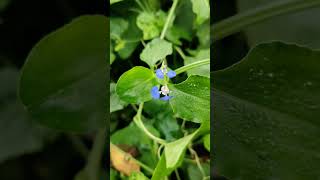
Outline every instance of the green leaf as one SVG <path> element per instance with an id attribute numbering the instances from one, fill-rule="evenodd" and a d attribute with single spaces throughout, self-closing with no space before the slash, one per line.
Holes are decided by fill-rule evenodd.
<path id="1" fill-rule="evenodd" d="M 110 0 L 110 5 L 114 4 L 115 3 L 123 1 L 124 0 Z"/>
<path id="2" fill-rule="evenodd" d="M 191 35 L 184 29 L 178 26 L 173 26 L 167 31 L 166 35 L 166 39 L 167 39 L 173 43 L 178 45 L 182 45 L 182 41 L 181 43 L 180 39 L 185 39 L 189 41 L 193 40 L 192 39 Z"/>
<path id="3" fill-rule="evenodd" d="M 162 154 L 160 158 L 152 176 L 151 180 L 164 180 L 165 177 L 171 173 L 174 169 L 167 169 L 166 166 L 166 158 L 164 154 Z"/>
<path id="4" fill-rule="evenodd" d="M 42 135 L 39 130 L 31 121 L 27 114 L 23 108 L 22 104 L 19 103 L 16 96 L 17 92 L 17 87 L 19 75 L 18 70 L 11 68 L 0 69 L 0 86 L 1 84 L 0 93 L 0 146 L 0 163 L 14 157 L 38 151 L 42 148 L 43 144 L 43 139 Z"/>
<path id="5" fill-rule="evenodd" d="M 201 179 L 202 175 L 197 165 L 195 164 L 190 164 L 192 163 L 188 164 L 187 171 L 188 179 L 191 180 L 197 180 Z M 208 163 L 201 163 L 201 165 L 206 175 L 209 176 L 210 174 L 210 164 Z"/>
<path id="6" fill-rule="evenodd" d="M 93 131 L 105 125 L 106 106 L 106 102 L 105 98 L 107 90 L 107 64 L 109 56 L 107 51 L 109 46 L 107 29 L 108 29 L 108 20 L 103 16 L 94 15 L 92 16 L 83 16 L 76 19 L 70 23 L 43 38 L 31 51 L 23 68 L 20 83 L 20 96 L 23 103 L 36 121 L 49 127 L 65 130 L 80 131 Z"/>
<path id="7" fill-rule="evenodd" d="M 202 24 L 202 25 L 197 28 L 196 36 L 198 37 L 199 41 L 200 44 L 198 48 L 210 48 L 210 21 L 208 20 L 206 21 Z M 211 54 L 209 53 L 208 53 L 209 55 Z"/>
<path id="8" fill-rule="evenodd" d="M 128 29 L 129 24 L 125 19 L 116 17 L 111 17 L 110 20 L 110 27 L 113 27 L 111 28 L 110 29 L 110 36 L 112 39 L 116 39 L 120 38 L 123 33 Z"/>
<path id="9" fill-rule="evenodd" d="M 172 108 L 171 108 L 169 103 L 167 102 L 156 100 L 152 100 L 147 102 L 144 104 L 144 112 L 148 113 L 154 120 L 154 125 L 156 129 L 158 129 L 160 133 L 164 136 L 167 141 L 172 141 L 177 139 L 182 136 L 182 132 L 180 130 L 180 126 L 177 121 L 173 114 Z"/>
<path id="10" fill-rule="evenodd" d="M 199 52 L 198 50 L 194 56 L 187 56 L 184 61 L 186 65 L 199 61 L 207 59 L 210 59 L 210 50 L 209 48 L 207 49 L 200 49 Z M 206 64 L 193 69 L 187 71 L 188 75 L 199 75 L 207 77 L 210 77 L 210 64 Z"/>
<path id="11" fill-rule="evenodd" d="M 319 155 L 320 149 L 320 105 L 320 78 L 319 74 L 320 68 L 320 52 L 306 48 L 277 42 L 258 45 L 239 63 L 227 69 L 212 73 L 214 80 L 214 119 L 215 135 L 213 136 L 215 145 L 215 165 L 218 172 L 231 179 L 250 179 L 254 180 L 281 179 L 299 180 L 304 179 L 317 179 L 320 175 L 318 168 L 320 161 Z"/>
<path id="12" fill-rule="evenodd" d="M 185 154 L 187 147 L 190 143 L 195 135 L 198 131 L 194 131 L 196 132 L 170 143 L 166 144 L 164 154 L 165 152 L 166 162 L 166 167 L 169 169 L 173 168 L 174 169 L 180 166 L 182 162 L 182 160 Z"/>
<path id="13" fill-rule="evenodd" d="M 140 41 L 142 35 L 136 24 L 136 15 L 134 14 L 129 14 L 126 20 L 123 18 L 111 18 L 110 23 L 112 28 L 111 29 L 111 37 L 115 45 L 114 49 L 118 54 L 121 59 L 127 59 L 133 52 L 136 48 Z"/>
<path id="14" fill-rule="evenodd" d="M 276 17 L 264 22 L 253 25 L 245 29 L 245 32 L 247 36 L 247 39 L 251 47 L 253 47 L 259 43 L 274 40 L 276 40 L 299 44 L 313 48 L 320 49 L 320 42 L 319 38 L 313 38 L 318 36 L 320 31 L 320 24 L 317 22 L 320 17 L 320 8 L 318 7 L 316 8 L 309 8 L 303 11 L 288 14 L 281 16 Z M 258 7 L 266 6 L 274 2 L 282 2 L 287 0 L 261 0 L 257 1 L 237 0 L 238 9 L 240 13 L 243 13 L 250 9 Z M 288 31 L 288 26 L 290 28 Z"/>
<path id="15" fill-rule="evenodd" d="M 185 31 L 191 36 L 194 32 L 194 24 L 196 17 L 197 16 L 193 13 L 185 13 L 188 12 L 192 12 L 192 5 L 191 0 L 186 0 L 182 1 L 179 1 L 179 5 L 176 10 L 176 13 L 174 21 L 174 26 L 177 26 Z"/>
<path id="16" fill-rule="evenodd" d="M 191 122 L 199 123 L 210 120 L 210 79 L 205 77 L 199 76 L 191 76 L 186 80 L 179 84 L 169 84 L 169 88 L 173 97 L 170 101 L 172 107 L 176 117 L 178 117 L 188 121 L 193 121 Z"/>
<path id="17" fill-rule="evenodd" d="M 129 178 L 129 180 L 148 180 L 148 179 L 143 173 L 139 172 L 135 172 L 131 173 L 131 174 Z"/>
<path id="18" fill-rule="evenodd" d="M 168 41 L 157 38 L 158 39 L 154 39 L 145 46 L 147 47 L 145 47 L 140 55 L 140 59 L 145 62 L 152 68 L 153 68 L 157 61 L 158 61 L 165 58 L 167 56 L 171 54 L 172 54 L 173 50 L 172 49 L 172 44 L 169 42 Z"/>
<path id="19" fill-rule="evenodd" d="M 125 44 L 123 48 L 118 51 L 118 53 L 121 59 L 126 59 L 131 55 L 138 45 L 139 44 L 142 37 L 142 34 L 136 24 L 136 15 L 134 14 L 130 14 L 127 19 L 129 23 L 129 26 L 127 30 L 123 33 L 121 37 L 125 42 Z"/>
<path id="20" fill-rule="evenodd" d="M 125 102 L 121 101 L 116 93 L 115 88 L 116 88 L 116 84 L 114 83 L 110 83 L 110 113 L 123 109 L 126 104 Z"/>
<path id="21" fill-rule="evenodd" d="M 137 18 L 137 26 L 142 30 L 143 34 L 143 39 L 145 40 L 149 40 L 159 36 L 165 23 L 166 19 L 166 13 L 160 10 L 157 12 L 148 12 L 144 11 L 139 14 Z"/>
<path id="22" fill-rule="evenodd" d="M 210 153 L 210 134 L 208 134 L 204 136 L 203 139 L 204 146 Z"/>
<path id="23" fill-rule="evenodd" d="M 139 103 L 148 101 L 152 99 L 151 93 L 150 92 L 153 86 L 157 85 L 157 81 L 155 75 L 153 71 L 147 68 L 139 66 L 137 66 L 122 74 L 117 83 L 116 90 L 117 93 L 121 100 L 122 100 L 128 103 Z"/>
<path id="24" fill-rule="evenodd" d="M 209 0 L 191 0 L 192 4 L 192 8 L 193 12 L 197 15 L 196 20 L 196 24 L 199 25 L 201 24 L 208 19 L 209 19 L 210 15 L 210 9 Z"/>

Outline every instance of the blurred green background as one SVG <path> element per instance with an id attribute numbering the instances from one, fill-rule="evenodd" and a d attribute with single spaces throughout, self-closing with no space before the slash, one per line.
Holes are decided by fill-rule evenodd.
<path id="1" fill-rule="evenodd" d="M 86 14 L 106 14 L 107 8 L 104 1 L 76 0 L 48 0 L 44 1 L 40 0 L 0 0 L 0 180 L 25 180 L 29 179 L 36 180 L 68 180 L 72 179 L 78 171 L 82 169 L 86 162 L 85 156 L 86 150 L 91 148 L 94 134 L 88 134 L 80 135 L 61 132 L 43 127 L 33 122 L 17 97 L 17 89 L 19 78 L 19 72 L 29 52 L 36 43 L 47 34 L 66 24 L 74 18 Z"/>

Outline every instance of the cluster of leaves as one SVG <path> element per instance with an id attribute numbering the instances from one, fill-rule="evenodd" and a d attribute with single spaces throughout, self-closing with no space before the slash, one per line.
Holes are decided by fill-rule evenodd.
<path id="1" fill-rule="evenodd" d="M 167 178 L 172 178 L 196 180 L 209 178 L 210 128 L 210 52 L 209 48 L 210 42 L 209 23 L 210 8 L 208 0 L 186 0 L 182 1 L 176 0 L 160 1 L 156 0 L 116 1 L 111 0 L 110 35 L 110 62 L 111 66 L 110 103 L 111 122 L 110 129 L 111 135 L 110 154 L 111 160 L 110 179 L 137 179 L 141 180 L 148 179 L 159 180 Z M 164 87 L 168 88 L 171 99 L 167 101 L 153 98 L 151 91 L 154 87 Z M 166 77 L 162 78 L 154 72 L 164 67 L 174 71 L 178 75 L 170 79 Z"/>

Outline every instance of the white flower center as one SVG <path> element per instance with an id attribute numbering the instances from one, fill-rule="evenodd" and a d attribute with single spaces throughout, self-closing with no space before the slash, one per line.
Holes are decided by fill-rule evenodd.
<path id="1" fill-rule="evenodd" d="M 161 87 L 161 93 L 166 96 L 167 95 L 171 92 L 170 91 L 167 85 L 165 85 Z"/>

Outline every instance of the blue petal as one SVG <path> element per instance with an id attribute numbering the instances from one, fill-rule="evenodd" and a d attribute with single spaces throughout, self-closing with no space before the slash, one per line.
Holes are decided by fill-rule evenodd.
<path id="1" fill-rule="evenodd" d="M 156 71 L 156 75 L 159 79 L 163 79 L 164 77 L 164 75 L 162 71 L 160 70 L 162 69 L 157 69 Z"/>
<path id="2" fill-rule="evenodd" d="M 159 99 L 162 99 L 160 100 L 166 101 L 170 100 L 173 96 L 165 96 Z"/>
<path id="3" fill-rule="evenodd" d="M 152 87 L 151 91 L 150 91 L 153 98 L 155 99 L 159 99 L 160 97 L 159 90 L 157 86 L 153 86 L 155 87 Z"/>
<path id="4" fill-rule="evenodd" d="M 167 76 L 170 78 L 172 78 L 176 76 L 176 72 L 171 70 L 168 72 L 167 71 Z"/>

